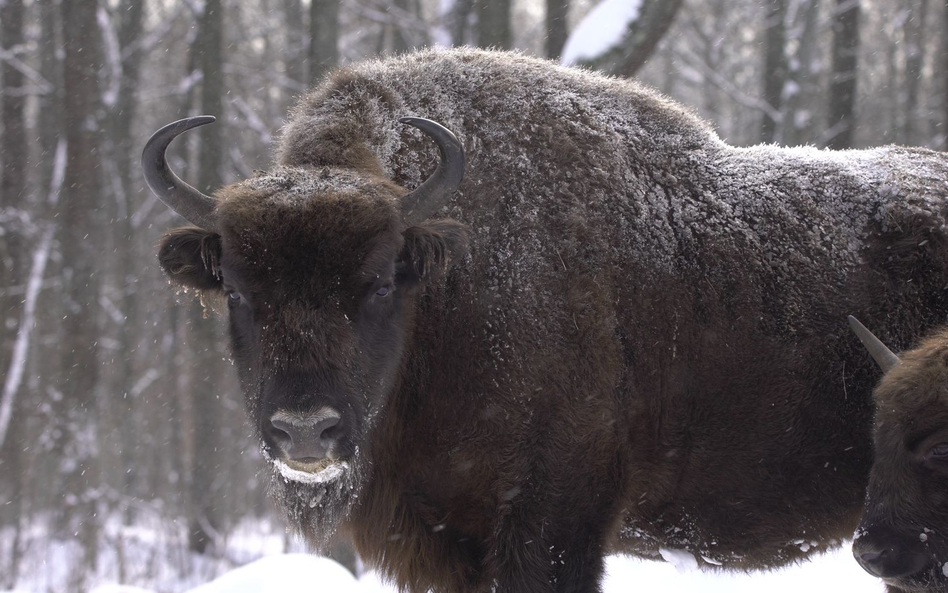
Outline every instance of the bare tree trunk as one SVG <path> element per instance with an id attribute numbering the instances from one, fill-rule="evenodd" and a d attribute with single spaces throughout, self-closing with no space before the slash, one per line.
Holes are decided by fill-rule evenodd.
<path id="1" fill-rule="evenodd" d="M 766 143 L 779 141 L 778 127 L 782 124 L 773 115 L 780 115 L 783 92 L 787 76 L 786 43 L 786 24 L 787 0 L 766 0 L 766 11 L 763 80 L 763 99 L 772 109 L 762 113 L 760 141 Z"/>
<path id="2" fill-rule="evenodd" d="M 449 21 L 448 26 L 453 46 L 459 46 L 464 44 L 466 40 L 466 34 L 468 30 L 468 22 L 471 14 L 474 8 L 474 0 L 456 0 L 448 16 Z"/>
<path id="3" fill-rule="evenodd" d="M 559 59 L 564 45 L 568 36 L 568 28 L 569 0 L 546 0 L 546 14 L 545 18 L 546 28 L 546 41 L 545 45 L 546 57 L 556 60 Z"/>
<path id="4" fill-rule="evenodd" d="M 218 457 L 221 453 L 219 443 L 220 429 L 219 420 L 221 413 L 217 391 L 222 373 L 215 319 L 205 319 L 203 305 L 194 301 L 189 308 L 190 329 L 188 342 L 192 353 L 192 378 L 190 392 L 194 430 L 193 436 L 194 452 L 190 478 L 189 549 L 204 554 L 216 540 L 220 522 L 216 507 L 217 498 L 214 487 Z M 221 0 L 206 0 L 196 47 L 203 75 L 201 94 L 201 112 L 223 117 L 223 17 Z M 222 185 L 222 173 L 225 153 L 221 123 L 203 129 L 199 162 L 198 187 L 205 192 L 210 192 Z"/>
<path id="5" fill-rule="evenodd" d="M 631 22 L 625 35 L 614 47 L 598 58 L 590 62 L 590 66 L 613 75 L 632 78 L 647 61 L 664 35 L 671 26 L 684 0 L 642 0 L 639 10 L 638 18 Z"/>
<path id="6" fill-rule="evenodd" d="M 413 37 L 409 31 L 407 31 L 405 27 L 398 24 L 400 19 L 394 19 L 393 23 L 386 26 L 391 29 L 392 41 L 392 50 L 394 54 L 402 54 L 407 52 L 414 46 Z M 392 5 L 401 16 L 404 16 L 411 13 L 411 8 L 408 0 L 393 0 Z"/>
<path id="7" fill-rule="evenodd" d="M 0 96 L 0 192 L 0 225 L 5 230 L 0 235 L 0 326 L 3 330 L 0 340 L 0 369 L 7 369 L 12 359 L 14 343 L 21 327 L 19 326 L 22 298 L 10 292 L 11 287 L 21 286 L 24 281 L 24 264 L 29 222 L 27 196 L 28 156 L 25 111 L 24 76 L 11 60 L 2 60 L 0 66 L 3 84 Z M 8 0 L 0 3 L 0 48 L 25 60 L 23 42 L 24 6 L 22 0 Z M 18 446 L 3 448 L 0 438 L 0 450 L 4 453 L 3 458 L 13 462 L 19 454 Z M 10 396 L 15 400 L 16 392 Z"/>
<path id="8" fill-rule="evenodd" d="M 0 525 L 13 525 L 15 535 L 10 563 L 0 563 L 0 572 L 7 573 L 0 578 L 0 588 L 13 588 L 18 574 L 21 547 L 19 538 L 23 512 L 22 485 L 22 436 L 16 405 L 20 382 L 14 375 L 18 369 L 21 373 L 26 360 L 19 360 L 17 354 L 25 357 L 24 344 L 16 345 L 26 336 L 22 334 L 29 329 L 21 323 L 22 297 L 10 293 L 10 288 L 24 284 L 24 265 L 27 229 L 27 175 L 28 171 L 25 111 L 24 76 L 11 60 L 3 60 L 0 69 L 3 84 L 0 99 L 0 224 L 5 232 L 0 233 L 0 357 L 0 374 L 6 373 L 5 379 L 0 382 L 0 469 L 4 476 L 0 481 L 0 493 L 9 483 L 9 507 L 0 511 Z M 23 49 L 24 6 L 22 0 L 8 0 L 0 3 L 0 49 L 16 55 Z"/>
<path id="9" fill-rule="evenodd" d="M 61 3 L 64 44 L 64 112 L 70 115 L 65 121 L 67 159 L 61 210 L 61 239 L 67 314 L 62 322 L 65 340 L 62 346 L 61 369 L 63 436 L 56 452 L 71 463 L 66 476 L 67 491 L 76 496 L 76 502 L 71 513 L 85 556 L 86 570 L 93 570 L 97 563 L 99 524 L 96 489 L 99 485 L 99 468 L 97 462 L 97 391 L 99 384 L 98 348 L 99 272 L 97 265 L 102 256 L 95 239 L 102 231 L 99 218 L 103 188 L 99 175 L 101 136 L 97 117 L 100 107 L 98 81 L 100 44 L 97 16 L 98 1 L 89 1 Z"/>
<path id="10" fill-rule="evenodd" d="M 829 138 L 827 146 L 836 150 L 853 147 L 853 133 L 855 122 L 855 105 L 858 61 L 860 0 L 837 0 L 833 23 L 832 73 L 829 108 Z"/>
<path id="11" fill-rule="evenodd" d="M 813 99 L 820 95 L 818 72 L 814 71 L 818 49 L 819 17 L 820 0 L 790 0 L 789 26 L 801 32 L 794 52 L 788 59 L 787 82 L 784 86 L 784 91 L 782 103 L 783 121 L 781 138 L 783 144 L 790 145 L 804 144 L 813 141 L 816 118 L 813 112 Z"/>
<path id="12" fill-rule="evenodd" d="M 310 8 L 310 38 L 308 59 L 309 67 L 309 80 L 311 85 L 317 84 L 327 72 L 339 64 L 339 16 L 340 0 L 312 0 Z"/>
<path id="13" fill-rule="evenodd" d="M 948 1 L 943 2 L 941 56 L 939 61 L 943 84 L 942 91 L 942 111 L 943 118 L 941 128 L 942 140 L 941 144 L 942 150 L 948 150 Z"/>
<path id="14" fill-rule="evenodd" d="M 930 142 L 931 138 L 923 138 L 919 132 L 917 123 L 921 119 L 921 115 L 918 111 L 919 101 L 919 90 L 922 77 L 925 49 L 925 27 L 927 18 L 928 0 L 913 0 L 909 6 L 909 14 L 905 27 L 905 40 L 904 47 L 906 55 L 904 124 L 903 129 L 903 139 L 906 144 L 926 144 Z"/>
<path id="15" fill-rule="evenodd" d="M 22 277 L 23 256 L 22 251 L 26 229 L 22 219 L 26 216 L 27 160 L 27 146 L 25 110 L 24 76 L 13 60 L 0 61 L 3 85 L 0 97 L 0 123 L 3 133 L 0 140 L 0 212 L 4 213 L 3 226 L 8 231 L 0 235 L 0 289 L 19 285 Z M 16 56 L 24 50 L 23 39 L 24 8 L 22 0 L 7 0 L 0 4 L 0 48 Z M 18 299 L 13 298 L 4 291 L 0 306 L 0 320 L 10 332 L 4 332 L 4 337 L 15 334 L 15 325 L 19 310 Z M 0 363 L 7 362 L 11 341 L 5 337 L 0 344 Z"/>
<path id="16" fill-rule="evenodd" d="M 511 12 L 511 0 L 475 0 L 478 18 L 478 46 L 502 49 L 510 49 L 512 45 Z"/>
<path id="17" fill-rule="evenodd" d="M 292 80 L 302 85 L 307 84 L 306 73 L 306 61 L 308 42 L 305 32 L 303 7 L 300 0 L 283 0 L 284 19 L 286 30 L 286 42 L 285 53 L 286 75 Z"/>
<path id="18" fill-rule="evenodd" d="M 137 190 L 137 180 L 132 176 L 138 172 L 137 152 L 133 135 L 138 106 L 137 95 L 142 57 L 141 51 L 129 50 L 142 33 L 146 0 L 124 0 L 116 13 L 120 19 L 118 37 L 122 59 L 119 92 L 110 120 L 113 154 L 121 195 L 116 196 L 116 215 L 112 226 L 118 259 L 118 283 L 121 295 L 121 310 L 124 318 L 119 327 L 117 335 L 119 360 L 118 387 L 123 399 L 115 404 L 118 409 L 118 432 L 122 446 L 118 453 L 122 490 L 126 495 L 133 495 L 135 484 L 140 478 L 135 456 L 138 440 L 133 415 L 136 404 L 133 389 L 136 379 L 136 330 L 139 326 L 138 295 L 140 259 L 135 248 L 138 243 L 132 219 L 142 197 Z M 133 510 L 126 506 L 123 515 L 126 522 L 131 522 Z"/>
<path id="19" fill-rule="evenodd" d="M 67 156 L 63 117 L 65 98 L 63 94 L 63 58 L 59 3 L 55 0 L 37 0 L 34 6 L 39 14 L 39 63 L 41 76 L 51 83 L 51 92 L 36 97 L 38 112 L 44 115 L 37 120 L 39 153 L 48 157 L 39 159 L 36 165 L 37 194 L 45 199 L 36 208 L 48 219 L 49 210 L 60 197 L 61 184 L 57 184 L 54 178 L 63 178 Z M 59 349 L 44 349 L 40 342 L 45 339 L 58 344 L 66 342 L 63 325 L 60 321 L 68 313 L 64 287 L 61 283 L 39 294 L 36 335 L 29 357 L 27 387 L 21 395 L 21 409 L 35 410 L 45 404 L 51 413 L 24 420 L 31 422 L 33 430 L 41 430 L 47 435 L 54 435 L 63 429 L 63 422 L 56 416 L 64 407 L 56 401 L 49 406 L 50 394 L 61 396 L 63 356 Z M 67 439 L 63 438 L 48 438 L 24 454 L 22 489 L 27 513 L 50 510 L 44 492 L 62 493 L 65 476 L 61 470 L 44 466 L 44 460 L 54 456 L 57 448 L 65 445 Z M 53 257 L 48 265 L 48 274 L 61 279 L 66 264 L 61 256 L 62 247 L 53 243 Z M 72 511 L 62 505 L 52 513 L 57 522 L 53 527 L 67 529 L 67 513 Z"/>

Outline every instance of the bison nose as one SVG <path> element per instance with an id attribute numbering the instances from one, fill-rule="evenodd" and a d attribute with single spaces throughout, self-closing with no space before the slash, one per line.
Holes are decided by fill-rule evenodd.
<path id="1" fill-rule="evenodd" d="M 897 542 L 890 541 L 886 543 L 860 540 L 855 541 L 853 548 L 853 553 L 856 560 L 864 570 L 877 577 L 886 579 L 903 577 L 913 575 L 923 570 L 926 566 L 928 559 L 923 553 L 901 545 Z"/>
<path id="2" fill-rule="evenodd" d="M 337 427 L 340 421 L 339 415 L 335 412 L 327 413 L 320 413 L 306 416 L 292 415 L 282 412 L 277 412 L 270 420 L 269 435 L 286 458 L 296 461 L 317 461 L 322 460 L 330 456 L 333 448 L 337 441 L 339 431 Z"/>

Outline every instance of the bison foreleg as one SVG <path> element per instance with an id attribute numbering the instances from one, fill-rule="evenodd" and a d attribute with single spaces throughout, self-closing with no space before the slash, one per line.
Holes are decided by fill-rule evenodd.
<path id="1" fill-rule="evenodd" d="M 541 536 L 540 524 L 534 520 L 526 509 L 510 505 L 501 510 L 502 515 L 497 523 L 488 560 L 488 569 L 493 577 L 497 593 L 549 593 L 555 591 L 549 545 Z"/>
<path id="2" fill-rule="evenodd" d="M 534 509 L 525 504 L 504 508 L 496 527 L 487 566 L 499 593 L 598 593 L 603 564 L 600 537 L 591 531 L 566 529 L 561 525 L 555 528 L 551 525 L 545 525 L 546 519 L 537 517 Z M 558 541 L 567 533 L 568 541 Z"/>

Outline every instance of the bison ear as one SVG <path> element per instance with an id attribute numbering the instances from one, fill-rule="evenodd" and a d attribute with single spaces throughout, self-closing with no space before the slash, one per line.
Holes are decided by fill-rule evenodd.
<path id="1" fill-rule="evenodd" d="M 219 264 L 221 253 L 221 236 L 215 232 L 196 227 L 186 227 L 170 231 L 163 236 L 159 244 L 159 262 L 164 272 L 175 285 L 206 291 L 221 290 L 222 282 Z"/>
<path id="2" fill-rule="evenodd" d="M 416 280 L 425 281 L 444 273 L 463 258 L 467 254 L 468 240 L 468 230 L 466 226 L 454 220 L 431 220 L 408 228 L 403 232 L 404 244 L 399 260 L 400 272 Z"/>

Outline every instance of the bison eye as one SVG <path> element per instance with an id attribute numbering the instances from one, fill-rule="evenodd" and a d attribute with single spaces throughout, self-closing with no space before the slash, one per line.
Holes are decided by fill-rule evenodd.
<path id="1" fill-rule="evenodd" d="M 928 452 L 928 457 L 934 460 L 941 461 L 948 461 L 948 443 L 939 443 L 930 448 Z"/>
<path id="2" fill-rule="evenodd" d="M 376 296 L 383 297 L 387 296 L 390 292 L 390 287 L 388 286 L 384 286 L 380 288 L 379 288 L 376 293 L 375 292 Z"/>
<path id="3" fill-rule="evenodd" d="M 227 297 L 228 305 L 232 307 L 239 305 L 242 301 L 242 297 L 240 293 L 235 291 L 231 291 L 227 293 Z"/>

